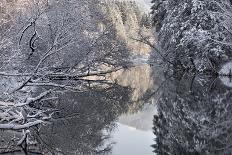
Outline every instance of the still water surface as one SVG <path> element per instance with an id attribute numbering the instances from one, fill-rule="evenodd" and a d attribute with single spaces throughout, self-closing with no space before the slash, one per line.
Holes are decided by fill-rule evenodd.
<path id="1" fill-rule="evenodd" d="M 171 76 L 155 72 L 148 64 L 139 64 L 138 66 L 130 68 L 126 70 L 121 70 L 107 76 L 107 80 L 117 84 L 110 87 L 101 87 L 101 89 L 91 89 L 87 91 L 77 93 L 73 92 L 68 92 L 61 94 L 56 102 L 56 107 L 59 111 L 51 121 L 51 123 L 36 129 L 32 127 L 31 132 L 37 143 L 29 146 L 30 154 L 85 155 L 151 155 L 155 154 L 160 155 L 196 155 L 228 155 L 232 153 L 232 99 L 231 78 L 223 77 L 198 76 L 190 74 L 186 74 Z M 17 132 L 3 131 L 1 133 L 1 146 L 9 144 L 11 138 L 17 136 Z M 17 151 L 13 154 L 25 154 Z"/>
<path id="2" fill-rule="evenodd" d="M 118 123 L 118 127 L 113 134 L 112 138 L 116 143 L 116 144 L 113 148 L 113 155 L 127 154 L 136 155 L 140 155 L 144 154 L 149 155 L 153 155 L 153 149 L 151 146 L 154 142 L 155 137 L 152 131 L 153 123 L 152 125 L 153 119 L 153 115 L 157 114 L 157 112 L 155 106 L 150 104 L 149 105 L 147 104 L 138 112 L 134 114 L 125 114 L 121 116 L 120 117 Z"/>
<path id="3" fill-rule="evenodd" d="M 41 145 L 52 150 L 61 154 L 92 154 L 127 155 L 150 155 L 154 154 L 152 146 L 154 143 L 155 136 L 152 129 L 153 125 L 153 116 L 158 113 L 154 100 L 150 94 L 157 88 L 152 77 L 152 71 L 149 65 L 145 64 L 141 64 L 126 70 L 121 70 L 107 76 L 107 80 L 116 82 L 118 84 L 114 87 L 80 93 L 66 93 L 62 96 L 59 97 L 57 108 L 62 109 L 55 119 L 52 124 L 42 128 L 39 134 L 41 138 Z"/>

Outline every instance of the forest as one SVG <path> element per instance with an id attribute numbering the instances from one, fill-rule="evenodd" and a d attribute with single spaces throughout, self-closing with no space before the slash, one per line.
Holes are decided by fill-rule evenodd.
<path id="1" fill-rule="evenodd" d="M 32 154 L 83 155 L 107 154 L 120 155 L 113 152 L 114 141 L 110 144 L 109 140 L 121 117 L 126 114 L 133 115 L 140 113 L 148 103 L 153 106 L 156 112 L 152 117 L 153 132 L 155 136 L 152 146 L 154 150 L 153 154 L 167 155 L 210 154 L 228 153 L 231 149 L 230 133 L 231 117 L 230 111 L 232 79 L 232 1 L 228 0 L 150 0 L 108 0 L 0 0 L 0 7 L 0 137 L 0 153 Z M 140 122 L 145 122 L 145 118 L 139 117 Z"/>

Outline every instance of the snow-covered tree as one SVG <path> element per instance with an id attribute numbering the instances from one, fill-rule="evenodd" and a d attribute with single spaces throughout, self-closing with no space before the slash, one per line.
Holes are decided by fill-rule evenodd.
<path id="1" fill-rule="evenodd" d="M 217 72 L 221 65 L 225 62 L 231 59 L 231 24 L 232 6 L 230 0 L 187 0 L 181 1 L 177 0 L 153 0 L 153 5 L 152 9 L 154 25 L 156 26 L 156 30 L 158 42 L 158 46 L 163 54 L 171 63 L 172 67 L 186 70 L 209 71 Z"/>
<path id="2" fill-rule="evenodd" d="M 98 75 L 103 76 L 111 72 L 122 68 L 128 64 L 124 64 L 129 55 L 129 50 L 126 39 L 119 35 L 119 31 L 118 26 L 114 17 L 117 16 L 121 19 L 122 12 L 117 10 L 119 6 L 113 1 L 114 7 L 106 3 L 99 0 L 18 0 L 11 1 L 7 0 L 2 0 L 0 4 L 0 74 L 1 78 L 0 83 L 0 129 L 9 130 L 17 130 L 21 138 L 16 138 L 16 144 L 26 149 L 26 144 L 33 143 L 32 138 L 31 128 L 35 128 L 42 124 L 47 124 L 55 112 L 54 108 L 59 95 L 66 92 L 72 92 L 81 93 L 90 89 L 92 81 L 87 79 L 90 76 Z M 126 14 L 127 20 L 125 24 L 130 25 L 130 21 L 136 20 L 132 26 L 138 24 L 139 17 L 136 16 L 135 3 L 126 7 L 133 13 L 130 16 Z M 108 88 L 112 83 L 102 80 L 95 80 L 96 84 L 105 84 L 103 89 Z M 111 10 L 111 15 L 116 12 L 114 16 L 109 16 L 108 11 Z"/>

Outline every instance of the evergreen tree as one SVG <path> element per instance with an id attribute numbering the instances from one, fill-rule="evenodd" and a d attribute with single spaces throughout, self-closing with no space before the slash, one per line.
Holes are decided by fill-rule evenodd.
<path id="1" fill-rule="evenodd" d="M 166 58 L 172 62 L 173 68 L 190 69 L 200 71 L 211 71 L 216 72 L 220 67 L 220 65 L 232 58 L 231 50 L 232 46 L 231 45 L 232 40 L 231 29 L 232 31 L 231 22 L 232 8 L 230 0 L 161 0 L 153 0 L 152 15 L 153 13 L 153 22 L 156 28 L 158 43 L 160 46 L 164 55 L 169 57 Z"/>

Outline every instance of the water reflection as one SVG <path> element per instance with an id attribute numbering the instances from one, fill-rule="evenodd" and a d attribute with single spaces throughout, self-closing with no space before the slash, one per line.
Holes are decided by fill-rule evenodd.
<path id="1" fill-rule="evenodd" d="M 227 62 L 229 63 L 224 64 L 219 72 L 221 81 L 223 82 L 223 84 L 229 87 L 232 87 L 232 62 Z"/>
<path id="2" fill-rule="evenodd" d="M 124 112 L 128 109 L 129 97 L 129 91 L 121 87 L 113 87 L 115 88 L 96 91 L 97 90 L 80 93 L 66 93 L 59 97 L 59 103 L 57 107 L 60 111 L 54 119 L 53 123 L 45 127 L 40 130 L 38 138 L 41 140 L 41 144 L 47 144 L 46 148 L 52 150 L 56 153 L 58 152 L 64 154 L 94 154 L 101 153 L 103 154 L 111 152 L 112 144 L 105 142 L 110 136 L 111 131 L 116 127 L 114 122 L 120 114 Z"/>
<path id="3" fill-rule="evenodd" d="M 99 84 L 88 83 L 89 89 L 83 92 L 72 92 L 68 91 L 56 94 L 53 95 L 59 98 L 55 101 L 44 102 L 43 107 L 35 107 L 38 108 L 52 108 L 57 110 L 50 123 L 43 126 L 37 126 L 30 128 L 30 142 L 27 147 L 27 154 L 39 154 L 80 155 L 111 154 L 115 155 L 128 154 L 144 154 L 148 155 L 153 154 L 151 145 L 154 138 L 152 131 L 152 123 L 153 115 L 157 113 L 156 108 L 151 100 L 149 100 L 153 91 L 158 87 L 155 85 L 151 74 L 153 74 L 149 65 L 144 64 L 108 75 L 107 79 L 112 82 L 113 81 L 117 83 L 116 85 L 107 86 Z M 1 147 L 0 152 L 14 152 L 17 154 L 26 154 L 17 146 L 17 142 L 22 136 L 22 132 L 2 131 L 0 134 L 1 138 L 0 145 Z M 39 92 L 48 89 L 43 87 L 35 90 Z"/>
<path id="4" fill-rule="evenodd" d="M 112 135 L 113 139 L 116 143 L 113 148 L 112 154 L 115 155 L 153 155 L 151 144 L 153 144 L 154 136 L 152 130 L 152 125 L 153 115 L 157 113 L 156 109 L 153 104 L 146 103 L 144 107 L 135 113 L 131 113 L 129 112 L 120 116 L 119 119 L 118 123 L 118 127 L 114 133 Z"/>
<path id="5" fill-rule="evenodd" d="M 137 130 L 144 131 L 151 131 L 151 130 L 153 126 L 152 124 L 153 120 L 153 117 L 156 113 L 157 115 L 157 109 L 155 105 L 148 102 L 149 103 L 144 104 L 144 106 L 138 111 L 134 113 L 128 113 L 130 112 L 121 115 L 119 118 L 119 121 L 121 124 L 129 126 Z"/>
<path id="6" fill-rule="evenodd" d="M 196 154 L 203 155 L 208 154 L 213 155 L 228 154 L 232 154 L 232 142 L 231 138 L 232 132 L 232 92 L 231 87 L 225 85 L 224 81 L 219 78 L 204 76 L 198 76 L 186 74 L 180 77 L 168 77 L 163 83 L 152 79 L 158 76 L 151 76 L 152 71 L 148 65 L 141 65 L 130 69 L 117 72 L 107 76 L 109 81 L 114 81 L 119 85 L 113 85 L 110 87 L 103 87 L 100 89 L 90 89 L 84 92 L 66 92 L 59 95 L 55 107 L 58 110 L 51 123 L 45 126 L 38 126 L 30 129 L 33 137 L 33 143 L 28 147 L 30 151 L 41 154 L 96 155 L 94 154 L 129 155 L 143 154 L 148 155 L 152 154 L 152 148 L 159 155 L 187 155 Z M 1 138 L 0 145 L 4 146 L 21 136 L 16 132 L 4 131 L 0 133 Z M 18 152 L 21 148 L 9 148 Z M 149 145 L 154 144 L 153 148 Z"/>
<path id="7" fill-rule="evenodd" d="M 153 83 L 152 85 L 151 71 L 147 64 L 142 66 L 138 66 L 128 70 L 119 71 L 108 76 L 109 81 L 117 81 L 117 85 L 113 87 L 97 90 L 96 89 L 81 93 L 66 93 L 60 96 L 58 104 L 56 108 L 61 110 L 56 116 L 52 124 L 42 128 L 37 134 L 37 138 L 44 147 L 43 151 L 65 154 L 110 154 L 119 155 L 118 153 L 123 151 L 127 152 L 133 150 L 129 145 L 129 142 L 133 142 L 137 141 L 137 145 L 140 144 L 142 145 L 137 147 L 141 152 L 149 151 L 152 155 L 152 150 L 150 146 L 153 139 L 152 132 L 152 120 L 154 113 L 154 107 L 141 101 L 139 102 L 135 102 L 144 96 L 148 90 L 152 89 Z M 121 147 L 124 137 L 128 140 L 128 145 L 123 148 Z M 125 132 L 129 132 L 133 127 L 135 132 L 131 132 L 130 136 L 125 136 Z M 142 136 L 144 142 L 148 142 L 143 144 L 139 142 L 138 138 L 142 140 Z M 130 113 L 134 110 L 134 114 Z M 134 137 L 134 139 L 130 139 L 130 137 Z M 140 103 L 140 106 L 135 105 Z M 139 110 L 138 107 L 142 107 Z M 126 143 L 125 140 L 123 145 Z"/>
<path id="8" fill-rule="evenodd" d="M 51 124 L 44 127 L 40 128 L 39 132 L 35 132 L 35 136 L 42 150 L 40 150 L 46 154 L 52 153 L 57 154 L 76 154 L 80 155 L 93 154 L 108 154 L 119 155 L 118 153 L 123 151 L 128 152 L 133 151 L 132 146 L 129 145 L 131 142 L 138 145 L 137 148 L 142 152 L 150 152 L 152 155 L 152 149 L 150 146 L 154 137 L 152 134 L 152 120 L 154 113 L 154 107 L 142 100 L 139 101 L 152 87 L 151 69 L 146 65 L 142 66 L 138 66 L 128 70 L 124 70 L 107 76 L 110 81 L 116 81 L 118 85 L 114 85 L 113 87 L 104 87 L 101 89 L 94 89 L 80 93 L 67 92 L 62 95 L 59 95 L 59 99 L 57 102 L 56 108 L 59 112 L 55 116 Z M 123 142 L 126 144 L 125 137 L 128 141 L 127 146 L 121 147 Z M 130 133 L 130 135 L 125 136 L 125 132 Z M 142 143 L 142 138 L 147 143 Z M 130 132 L 133 127 L 133 132 Z M 134 137 L 134 140 L 129 138 Z"/>
<path id="9" fill-rule="evenodd" d="M 152 92 L 158 88 L 159 86 L 155 83 L 154 82 L 152 74 L 153 74 L 152 68 L 147 64 L 143 63 L 126 70 L 120 70 L 114 73 L 109 75 L 108 78 L 109 80 L 114 81 L 120 85 L 125 87 L 129 87 L 132 89 L 132 93 L 131 98 L 132 102 L 130 105 L 128 112 L 129 113 L 131 114 L 136 113 L 144 107 L 144 103 L 146 103 L 152 96 L 151 97 Z"/>
<path id="10" fill-rule="evenodd" d="M 153 136 L 154 138 L 152 131 L 145 131 L 139 130 L 133 127 L 125 125 L 119 123 L 115 133 L 113 135 L 114 140 L 116 143 L 116 144 L 113 148 L 112 154 L 115 155 L 153 155 L 152 151 L 152 147 L 149 146 L 153 143 Z"/>
<path id="11" fill-rule="evenodd" d="M 145 64 L 137 66 L 124 70 L 120 70 L 116 72 L 109 75 L 108 79 L 114 81 L 120 85 L 123 86 L 129 87 L 133 89 L 132 98 L 133 101 L 136 101 L 140 99 L 148 90 L 153 88 L 153 79 L 151 75 L 152 74 L 152 70 L 149 65 Z"/>
<path id="12" fill-rule="evenodd" d="M 225 86 L 230 87 L 232 88 L 232 77 L 226 76 L 221 76 L 220 79 L 223 83 Z"/>
<path id="13" fill-rule="evenodd" d="M 165 84 L 162 89 L 162 95 L 158 103 L 158 114 L 154 116 L 154 132 L 157 137 L 154 146 L 156 153 L 162 155 L 179 155 L 198 154 L 203 155 L 208 154 L 212 155 L 227 154 L 232 154 L 232 143 L 231 139 L 232 131 L 232 89 L 224 85 L 220 80 L 215 78 L 186 75 L 181 78 L 171 78 L 165 82 Z"/>

